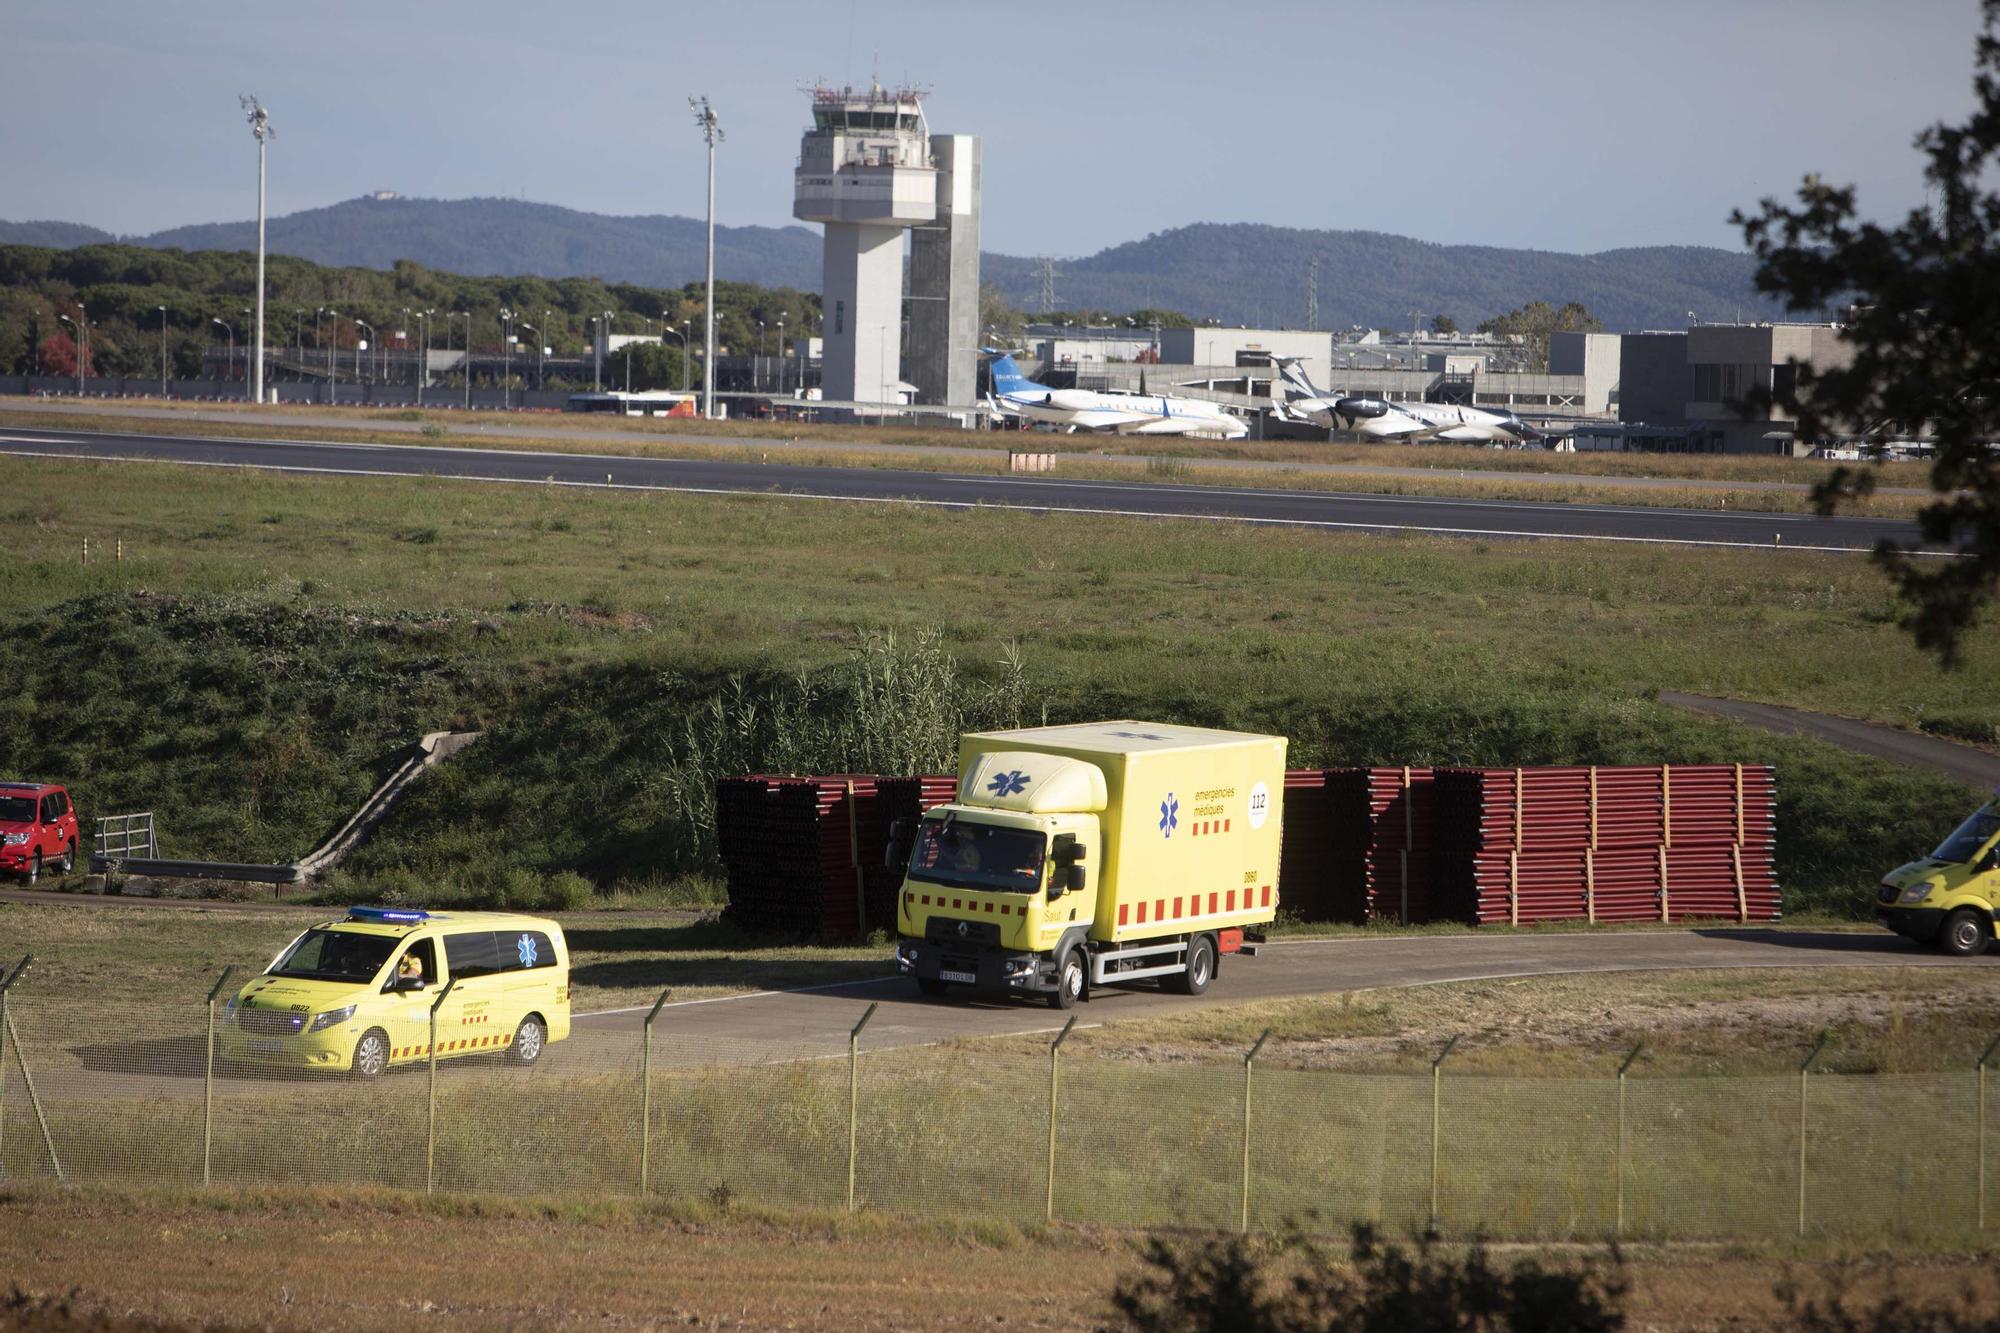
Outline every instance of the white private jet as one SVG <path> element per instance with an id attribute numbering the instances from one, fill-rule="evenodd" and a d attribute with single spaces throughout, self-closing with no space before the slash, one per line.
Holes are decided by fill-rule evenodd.
<path id="1" fill-rule="evenodd" d="M 1288 391 L 1279 413 L 1289 419 L 1305 421 L 1330 429 L 1353 431 L 1375 439 L 1410 441 L 1422 439 L 1458 443 L 1522 444 L 1544 442 L 1544 434 L 1512 413 L 1500 413 L 1462 405 L 1388 401 L 1383 399 L 1330 395 L 1313 386 L 1297 358 L 1276 358 Z"/>
<path id="2" fill-rule="evenodd" d="M 1229 439 L 1243 438 L 1249 431 L 1244 421 L 1213 402 L 1188 398 L 1052 388 L 1027 379 L 1009 354 L 985 348 L 994 358 L 991 367 L 994 409 L 998 413 L 1071 430 L 1107 430 L 1123 435 L 1209 435 Z"/>

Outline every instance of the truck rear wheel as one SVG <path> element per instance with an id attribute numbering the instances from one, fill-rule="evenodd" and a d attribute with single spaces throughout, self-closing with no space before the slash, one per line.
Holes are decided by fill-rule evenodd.
<path id="1" fill-rule="evenodd" d="M 1085 992 L 1087 977 L 1085 954 L 1081 948 L 1072 948 L 1064 957 L 1058 971 L 1058 987 L 1049 997 L 1050 1006 L 1061 1010 L 1072 1009 Z"/>
<path id="2" fill-rule="evenodd" d="M 1961 910 L 1953 913 L 1946 919 L 1938 938 L 1941 947 L 1949 954 L 1965 957 L 1976 956 L 1985 950 L 1991 937 L 1990 927 L 1973 911 Z"/>
<path id="3" fill-rule="evenodd" d="M 1188 951 L 1186 971 L 1167 979 L 1172 990 L 1185 995 L 1200 995 L 1207 989 L 1215 973 L 1215 945 L 1211 936 L 1201 935 L 1194 940 Z"/>

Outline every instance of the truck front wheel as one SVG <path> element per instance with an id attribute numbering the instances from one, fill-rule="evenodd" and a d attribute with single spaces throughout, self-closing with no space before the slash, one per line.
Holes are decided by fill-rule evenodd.
<path id="1" fill-rule="evenodd" d="M 931 997 L 941 996 L 946 993 L 947 983 L 940 979 L 919 977 L 916 982 L 922 996 Z"/>
<path id="2" fill-rule="evenodd" d="M 1195 939 L 1188 952 L 1186 972 L 1168 978 L 1172 989 L 1184 995 L 1200 995 L 1207 989 L 1215 973 L 1215 945 L 1211 936 L 1201 935 Z"/>
<path id="3" fill-rule="evenodd" d="M 1945 921 L 1938 940 L 1946 953 L 1966 957 L 1976 956 L 1985 950 L 1991 937 L 1991 931 L 1980 915 L 1971 911 L 1961 910 L 1951 914 Z"/>
<path id="4" fill-rule="evenodd" d="M 1085 953 L 1082 949 L 1072 948 L 1064 957 L 1059 969 L 1057 989 L 1049 996 L 1050 1006 L 1061 1010 L 1071 1009 L 1084 995 L 1087 977 Z"/>

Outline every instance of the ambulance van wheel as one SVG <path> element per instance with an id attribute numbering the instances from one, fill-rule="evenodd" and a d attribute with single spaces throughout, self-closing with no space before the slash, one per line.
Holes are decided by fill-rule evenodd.
<path id="1" fill-rule="evenodd" d="M 507 1050 L 507 1057 L 516 1064 L 530 1066 L 536 1063 L 542 1054 L 547 1040 L 546 1028 L 540 1016 L 532 1014 L 522 1020 Z"/>
<path id="2" fill-rule="evenodd" d="M 928 997 L 937 997 L 946 994 L 947 983 L 940 979 L 919 977 L 916 982 L 921 995 Z"/>
<path id="3" fill-rule="evenodd" d="M 1991 936 L 1990 928 L 1978 913 L 1962 910 L 1953 913 L 1947 918 L 1938 937 L 1939 942 L 1946 953 L 1963 957 L 1975 956 L 1985 951 Z"/>
<path id="4" fill-rule="evenodd" d="M 1049 1005 L 1060 1010 L 1070 1010 L 1084 995 L 1087 976 L 1084 950 L 1073 947 L 1065 956 L 1059 968 L 1057 989 L 1049 995 Z"/>
<path id="5" fill-rule="evenodd" d="M 378 1028 L 369 1030 L 358 1040 L 351 1062 L 351 1073 L 357 1080 L 368 1081 L 378 1078 L 385 1070 L 389 1061 L 389 1044 L 385 1033 Z"/>
<path id="6" fill-rule="evenodd" d="M 1207 989 L 1215 973 L 1215 945 L 1211 936 L 1201 935 L 1196 937 L 1188 952 L 1187 971 L 1167 978 L 1170 988 L 1179 994 L 1200 995 Z"/>

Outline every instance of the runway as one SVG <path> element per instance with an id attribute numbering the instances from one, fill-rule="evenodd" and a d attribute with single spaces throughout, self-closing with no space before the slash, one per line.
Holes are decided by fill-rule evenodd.
<path id="1" fill-rule="evenodd" d="M 952 509 L 988 508 L 1055 515 L 1143 517 L 1378 533 L 1404 532 L 1464 538 L 1588 540 L 1722 548 L 1768 548 L 1847 553 L 1866 551 L 1880 539 L 1915 540 L 1915 525 L 1901 520 L 1625 506 L 1369 494 L 837 467 L 423 446 L 231 439 L 59 430 L 0 429 L 0 452 L 14 456 L 144 462 L 376 478 L 427 477 L 462 481 L 732 496 L 777 496 L 821 502 Z"/>

